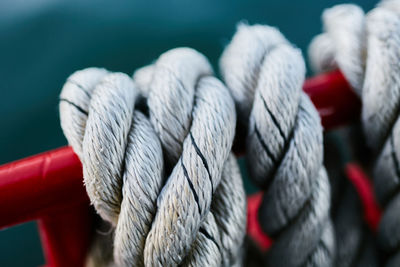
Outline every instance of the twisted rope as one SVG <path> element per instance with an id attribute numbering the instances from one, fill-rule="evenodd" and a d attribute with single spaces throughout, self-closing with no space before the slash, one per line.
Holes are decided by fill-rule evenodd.
<path id="1" fill-rule="evenodd" d="M 253 26 L 240 25 L 237 32 L 223 54 L 220 61 L 221 73 L 234 98 L 242 123 L 249 121 L 247 141 L 247 161 L 252 179 L 265 191 L 259 215 L 261 225 L 264 231 L 275 240 L 266 256 L 266 260 L 269 266 L 331 266 L 334 255 L 334 236 L 329 215 L 330 199 L 330 187 L 326 172 L 322 164 L 323 153 L 322 132 L 319 116 L 309 99 L 302 91 L 305 72 L 305 67 L 300 52 L 291 46 L 277 30 L 270 27 L 257 25 Z"/>
<path id="2" fill-rule="evenodd" d="M 217 249 L 211 241 L 209 249 L 199 247 L 200 258 L 205 261 L 198 263 L 202 266 L 215 265 L 207 258 L 217 257 L 226 266 L 230 266 L 235 263 L 240 264 L 238 257 L 245 233 L 246 217 L 245 195 L 239 174 L 238 167 L 233 155 L 226 159 L 231 148 L 236 122 L 234 107 L 229 92 L 223 84 L 211 76 L 213 70 L 205 57 L 192 49 L 184 48 L 178 48 L 169 51 L 160 56 L 156 62 L 135 72 L 134 79 L 147 97 L 150 117 L 151 122 L 159 136 L 164 149 L 166 160 L 171 165 L 180 164 L 184 170 L 187 169 L 186 179 L 192 179 L 193 187 L 193 195 L 198 197 L 190 201 L 198 204 L 198 209 L 192 211 L 199 219 L 194 220 L 195 228 L 200 227 L 200 233 L 211 226 L 200 226 L 199 222 L 205 220 L 204 224 L 210 224 L 218 231 L 214 233 L 209 233 L 217 242 Z M 157 220 L 153 223 L 153 229 L 159 228 L 164 231 L 161 223 L 158 227 Z M 177 244 L 181 237 L 174 235 Z M 220 255 L 210 255 L 218 250 Z M 207 217 L 203 217 L 212 205 Z M 165 212 L 170 212 L 167 206 Z"/>
<path id="3" fill-rule="evenodd" d="M 61 124 L 68 141 L 82 161 L 87 192 L 97 212 L 115 227 L 114 240 L 114 263 L 119 266 L 174 266 L 180 264 L 187 266 L 211 266 L 240 264 L 239 251 L 245 232 L 245 196 L 236 160 L 230 154 L 236 120 L 234 106 L 227 89 L 217 80 L 209 76 L 212 72 L 200 72 L 211 70 L 207 61 L 201 54 L 189 49 L 172 50 L 160 58 L 171 58 L 171 63 L 166 64 L 171 71 L 161 72 L 156 67 L 154 75 L 158 79 L 149 80 L 149 98 L 150 122 L 141 111 L 135 110 L 135 104 L 138 100 L 139 90 L 130 77 L 120 73 L 108 73 L 104 70 L 92 68 L 77 72 L 69 77 L 60 95 L 60 110 Z M 165 152 L 168 162 L 173 168 L 165 182 L 162 146 Z M 174 147 L 168 147 L 164 138 L 175 131 L 182 135 L 170 137 L 176 142 Z M 164 95 L 154 107 L 153 89 L 155 94 L 159 88 L 164 89 Z M 157 109 L 161 110 L 162 118 L 155 117 Z M 173 122 L 164 119 L 173 118 L 178 119 Z M 166 133 L 160 132 L 161 127 Z"/>
<path id="4" fill-rule="evenodd" d="M 314 39 L 310 47 L 310 58 L 316 71 L 325 71 L 325 62 L 332 62 L 331 66 L 347 67 L 343 69 L 344 74 L 356 91 L 360 92 L 363 104 L 362 117 L 364 131 L 368 144 L 374 151 L 377 157 L 374 167 L 374 186 L 379 201 L 383 207 L 384 211 L 378 230 L 378 242 L 381 249 L 385 251 L 387 257 L 386 266 L 400 266 L 400 234 L 397 229 L 400 222 L 400 172 L 398 156 L 400 152 L 400 146 L 398 138 L 400 127 L 398 122 L 400 106 L 400 82 L 399 78 L 400 68 L 400 1 L 396 0 L 382 1 L 375 9 L 365 15 L 361 9 L 353 5 L 340 5 L 324 11 L 323 18 L 325 32 Z M 328 45 L 331 53 L 321 53 Z M 352 49 L 348 48 L 352 45 Z"/>
<path id="5" fill-rule="evenodd" d="M 163 163 L 161 145 L 150 123 L 141 112 L 134 110 L 135 102 L 139 92 L 132 81 L 127 75 L 119 73 L 108 73 L 102 69 L 89 68 L 75 73 L 69 77 L 61 92 L 60 101 L 60 111 L 61 125 L 69 143 L 80 158 L 83 165 L 84 180 L 88 195 L 97 212 L 107 221 L 116 227 L 114 242 L 114 255 L 116 262 L 120 265 L 128 265 L 128 261 L 135 266 L 143 263 L 143 252 L 147 235 L 150 230 L 151 224 L 156 211 L 156 201 L 161 189 L 163 178 Z"/>

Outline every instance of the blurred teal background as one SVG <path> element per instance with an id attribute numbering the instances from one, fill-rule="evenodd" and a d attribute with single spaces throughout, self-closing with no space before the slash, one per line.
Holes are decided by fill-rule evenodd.
<path id="1" fill-rule="evenodd" d="M 313 36 L 321 31 L 320 15 L 323 9 L 346 1 L 320 0 L 300 1 L 278 0 L 263 1 L 255 0 L 188 1 L 183 0 L 157 1 L 104 1 L 2 0 L 0 4 L 0 126 L 0 164 L 65 145 L 66 141 L 60 127 L 57 107 L 60 90 L 67 76 L 76 70 L 91 66 L 97 66 L 131 74 L 136 68 L 149 63 L 164 51 L 179 46 L 190 46 L 204 53 L 215 66 L 223 48 L 233 35 L 237 22 L 262 23 L 276 26 L 286 35 L 289 40 L 301 48 L 305 54 L 307 45 Z M 5 230 L 0 231 L 0 266 L 37 266 L 44 263 L 35 223 L 31 222 Z M 370 10 L 377 2 L 373 0 L 359 0 L 351 2 L 361 5 L 365 10 Z"/>

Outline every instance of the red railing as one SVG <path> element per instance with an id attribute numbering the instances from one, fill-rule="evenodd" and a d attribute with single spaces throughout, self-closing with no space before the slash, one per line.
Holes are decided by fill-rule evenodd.
<path id="1" fill-rule="evenodd" d="M 82 165 L 70 146 L 60 148 L 0 166 L 0 229 L 28 221 L 39 220 L 39 229 L 44 252 L 48 266 L 82 266 L 89 246 L 91 234 L 91 210 L 82 179 Z M 322 123 L 325 129 L 330 129 L 352 121 L 358 119 L 361 105 L 359 100 L 346 81 L 340 71 L 336 71 L 320 75 L 307 80 L 304 85 L 304 90 L 310 97 L 321 117 Z M 252 228 L 259 227 L 257 220 L 257 202 L 260 197 L 249 197 L 248 209 L 249 227 L 248 233 L 255 239 L 261 239 L 265 246 L 272 241 L 260 232 Z"/>

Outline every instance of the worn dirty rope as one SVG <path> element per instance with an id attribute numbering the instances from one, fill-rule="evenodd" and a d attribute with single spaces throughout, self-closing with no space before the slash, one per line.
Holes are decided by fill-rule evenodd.
<path id="1" fill-rule="evenodd" d="M 378 243 L 380 247 L 386 254 L 386 266 L 400 266 L 400 232 L 398 231 L 400 223 L 400 132 L 400 122 L 399 118 L 400 104 L 400 0 L 388 0 L 381 3 L 366 15 L 360 8 L 354 5 L 340 5 L 324 11 L 323 18 L 325 32 L 315 38 L 310 46 L 309 52 L 311 61 L 316 71 L 324 71 L 338 66 L 342 71 L 352 86 L 361 96 L 363 105 L 362 112 L 362 121 L 367 143 L 374 151 L 376 155 L 376 161 L 374 167 L 374 186 L 378 199 L 384 210 L 383 216 L 378 228 Z"/>
<path id="2" fill-rule="evenodd" d="M 305 73 L 305 66 L 300 52 L 291 46 L 276 28 L 258 25 L 253 26 L 239 25 L 237 32 L 223 54 L 220 63 L 222 75 L 236 102 L 239 117 L 244 125 L 248 124 L 247 149 L 246 157 L 251 177 L 265 191 L 259 215 L 260 223 L 263 229 L 275 241 L 266 256 L 267 266 L 331 266 L 334 255 L 334 239 L 332 225 L 329 214 L 330 202 L 330 187 L 326 172 L 322 164 L 323 155 L 322 132 L 319 116 L 310 100 L 302 91 Z"/>
<path id="3" fill-rule="evenodd" d="M 194 266 L 212 266 L 240 264 L 240 249 L 245 232 L 246 219 L 245 208 L 245 195 L 236 160 L 230 153 L 235 128 L 236 118 L 233 101 L 224 85 L 212 76 L 211 68 L 204 56 L 188 48 L 171 50 L 161 56 L 152 69 L 153 73 L 141 79 L 137 78 L 148 98 L 150 120 L 134 107 L 141 91 L 131 78 L 122 73 L 109 73 L 105 70 L 92 68 L 77 72 L 69 77 L 61 93 L 60 106 L 61 125 L 68 140 L 82 161 L 87 192 L 98 213 L 115 227 L 114 248 L 114 263 L 120 266 L 175 266 L 179 264 Z M 164 157 L 171 168 L 171 174 L 164 166 Z M 172 146 L 166 140 L 172 141 Z"/>

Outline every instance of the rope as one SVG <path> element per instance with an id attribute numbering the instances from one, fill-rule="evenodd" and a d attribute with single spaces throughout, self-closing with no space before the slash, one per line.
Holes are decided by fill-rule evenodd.
<path id="1" fill-rule="evenodd" d="M 60 111 L 61 125 L 69 143 L 80 158 L 83 165 L 84 180 L 88 195 L 97 212 L 115 227 L 114 254 L 116 261 L 122 265 L 128 258 L 132 258 L 135 266 L 141 264 L 147 234 L 156 210 L 156 199 L 160 192 L 163 178 L 163 163 L 161 146 L 156 135 L 149 122 L 142 113 L 134 110 L 134 103 L 139 92 L 131 80 L 127 75 L 119 73 L 108 73 L 104 70 L 91 68 L 76 72 L 69 77 L 61 93 L 60 100 Z M 130 244 L 130 249 L 124 252 L 123 246 Z M 125 239 L 129 236 L 129 242 Z"/>
<path id="2" fill-rule="evenodd" d="M 398 162 L 398 157 L 400 150 L 398 136 L 400 129 L 398 121 L 400 104 L 400 82 L 398 76 L 400 72 L 400 0 L 387 0 L 382 2 L 365 16 L 359 7 L 352 5 L 340 5 L 324 11 L 323 18 L 325 32 L 314 39 L 309 50 L 311 62 L 316 71 L 324 71 L 326 65 L 340 66 L 352 86 L 361 96 L 363 104 L 362 119 L 364 131 L 368 145 L 372 148 L 376 156 L 374 167 L 374 186 L 378 199 L 384 210 L 377 234 L 379 247 L 385 252 L 387 260 L 386 266 L 400 266 L 400 233 L 397 229 L 400 222 L 400 174 Z M 322 49 L 326 51 L 329 46 L 329 53 L 321 53 Z"/>
<path id="3" fill-rule="evenodd" d="M 322 164 L 323 155 L 322 132 L 319 116 L 308 97 L 302 92 L 305 70 L 304 62 L 299 51 L 291 46 L 277 30 L 270 27 L 257 25 L 253 26 L 239 25 L 237 32 L 223 54 L 220 60 L 221 73 L 236 103 L 241 122 L 248 126 L 247 147 L 246 157 L 251 178 L 265 191 L 259 214 L 260 222 L 263 229 L 274 241 L 266 256 L 267 266 L 331 266 L 334 255 L 334 238 L 331 220 L 329 216 L 330 198 L 330 187 L 326 172 Z"/>
<path id="4" fill-rule="evenodd" d="M 354 138 L 359 138 L 358 131 L 354 132 L 347 128 L 332 134 L 326 134 L 324 140 L 324 162 L 330 179 L 332 200 L 331 201 L 331 216 L 333 221 L 335 233 L 336 245 L 335 266 L 341 267 L 370 266 L 379 266 L 376 246 L 372 234 L 367 227 L 364 218 L 361 202 L 355 189 L 343 172 L 343 166 L 345 163 L 344 157 L 348 157 L 343 150 L 344 147 L 351 147 L 351 144 L 358 143 Z M 347 154 L 351 153 L 347 150 Z"/>
<path id="5" fill-rule="evenodd" d="M 208 210 L 211 202 L 211 209 L 205 223 L 215 225 L 214 229 L 219 229 L 220 241 L 217 249 L 222 253 L 217 257 L 222 257 L 223 265 L 230 265 L 241 262 L 238 258 L 245 232 L 246 220 L 246 208 L 245 197 L 237 163 L 232 155 L 226 160 L 232 144 L 236 123 L 236 116 L 232 100 L 226 87 L 216 79 L 212 77 L 212 69 L 206 58 L 198 52 L 188 48 L 177 48 L 164 53 L 155 63 L 138 70 L 134 73 L 134 79 L 148 98 L 149 115 L 154 128 L 158 134 L 164 149 L 166 160 L 170 165 L 179 165 L 188 170 L 188 177 L 192 177 L 195 193 L 196 191 L 199 199 L 187 201 L 191 203 L 198 203 L 199 212 L 192 211 L 197 216 L 204 217 L 204 209 Z M 198 253 L 202 255 L 203 262 L 199 262 L 199 266 L 215 265 L 206 259 L 210 257 L 207 253 L 215 253 L 216 248 L 211 243 L 209 251 L 202 249 Z M 183 238 L 174 234 L 175 243 L 181 243 Z M 156 226 L 156 220 L 153 224 L 153 229 L 159 227 L 160 231 L 164 231 L 162 224 Z M 170 208 L 166 205 L 165 214 L 170 213 Z M 203 220 L 202 218 L 194 221 L 196 223 Z M 196 181 L 194 177 L 203 177 Z M 213 197 L 210 192 L 215 192 Z M 199 229 L 207 229 L 205 226 Z M 180 154 L 184 155 L 179 159 Z"/>
<path id="6" fill-rule="evenodd" d="M 148 106 L 151 120 L 134 106 L 140 99 L 139 87 L 126 75 L 93 68 L 77 72 L 69 77 L 61 93 L 60 100 L 61 125 L 69 143 L 82 161 L 85 185 L 90 199 L 99 215 L 114 226 L 114 263 L 119 266 L 175 266 L 179 264 L 186 266 L 212 266 L 240 264 L 240 249 L 245 232 L 246 219 L 244 190 L 236 161 L 230 153 L 236 122 L 234 106 L 228 91 L 221 82 L 211 76 L 211 68 L 205 57 L 191 49 L 181 48 L 165 53 L 152 68 L 153 74 L 148 77 L 146 86 L 137 78 L 139 86 L 145 86 L 148 93 Z M 163 150 L 166 163 L 164 165 Z"/>

